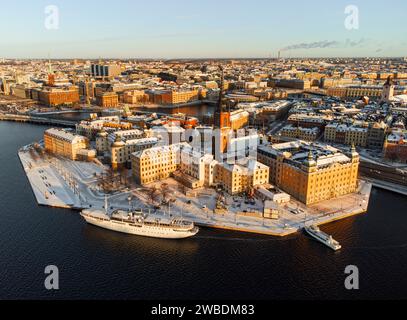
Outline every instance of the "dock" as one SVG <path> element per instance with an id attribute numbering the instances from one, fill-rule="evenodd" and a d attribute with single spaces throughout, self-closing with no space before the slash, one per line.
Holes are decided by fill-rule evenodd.
<path id="1" fill-rule="evenodd" d="M 0 121 L 10 121 L 15 122 L 32 123 L 44 125 L 60 126 L 67 127 L 75 127 L 76 123 L 75 121 L 63 120 L 59 119 L 55 119 L 43 117 L 32 116 L 24 115 L 6 114 L 0 113 Z"/>
<path id="2" fill-rule="evenodd" d="M 366 178 L 372 183 L 373 187 L 374 187 L 388 191 L 393 192 L 398 194 L 407 196 L 407 186 L 405 186 L 389 182 L 385 181 L 383 181 L 371 178 Z"/>

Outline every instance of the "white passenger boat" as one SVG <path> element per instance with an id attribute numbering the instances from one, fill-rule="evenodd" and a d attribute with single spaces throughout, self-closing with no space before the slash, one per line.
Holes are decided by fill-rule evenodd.
<path id="1" fill-rule="evenodd" d="M 179 218 L 170 219 L 156 218 L 144 214 L 140 211 L 129 212 L 119 210 L 113 211 L 110 216 L 106 211 L 100 210 L 92 210 L 90 209 L 81 211 L 81 215 L 87 223 L 110 230 L 128 234 L 157 238 L 174 239 L 181 239 L 191 237 L 197 234 L 200 229 L 192 222 Z"/>
<path id="2" fill-rule="evenodd" d="M 323 232 L 316 225 L 312 225 L 304 228 L 307 233 L 308 234 L 318 241 L 324 244 L 332 249 L 336 251 L 341 249 L 341 245 L 329 235 Z"/>

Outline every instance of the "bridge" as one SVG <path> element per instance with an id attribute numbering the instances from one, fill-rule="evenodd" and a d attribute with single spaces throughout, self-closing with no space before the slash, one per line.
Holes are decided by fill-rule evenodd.
<path id="1" fill-rule="evenodd" d="M 23 122 L 39 124 L 48 125 L 62 126 L 67 127 L 75 127 L 76 123 L 75 121 L 64 120 L 47 118 L 43 117 L 31 116 L 26 115 L 6 114 L 0 113 L 0 121 L 4 121 Z"/>

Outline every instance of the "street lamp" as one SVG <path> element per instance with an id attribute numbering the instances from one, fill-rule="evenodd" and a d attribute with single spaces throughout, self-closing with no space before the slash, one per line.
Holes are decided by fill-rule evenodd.
<path id="1" fill-rule="evenodd" d="M 130 195 L 127 199 L 129 204 L 129 212 L 130 212 L 132 208 L 131 207 L 131 202 L 132 198 Z"/>

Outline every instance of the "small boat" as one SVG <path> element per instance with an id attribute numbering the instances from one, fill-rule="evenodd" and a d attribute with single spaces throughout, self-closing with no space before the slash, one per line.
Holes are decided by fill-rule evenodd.
<path id="1" fill-rule="evenodd" d="M 341 249 L 341 245 L 329 235 L 323 232 L 316 225 L 312 225 L 308 227 L 303 228 L 307 233 L 308 234 L 318 241 L 324 244 L 335 251 L 337 251 Z"/>

